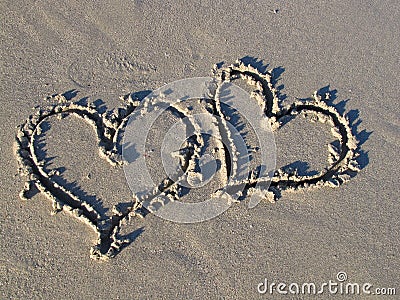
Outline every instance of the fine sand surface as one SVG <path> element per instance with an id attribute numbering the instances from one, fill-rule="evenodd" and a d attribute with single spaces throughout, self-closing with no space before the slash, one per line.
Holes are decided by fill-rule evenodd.
<path id="1" fill-rule="evenodd" d="M 400 5 L 397 1 L 247 1 L 201 1 L 197 4 L 170 1 L 2 1 L 0 5 L 1 18 L 0 171 L 0 299 L 258 299 L 267 298 L 308 299 L 308 295 L 259 294 L 258 285 L 267 279 L 269 283 L 315 283 L 318 287 L 329 280 L 338 282 L 337 273 L 347 273 L 346 283 L 372 284 L 374 288 L 394 288 L 400 293 L 399 277 L 400 261 L 399 186 L 398 181 L 400 133 L 399 81 Z M 17 127 L 36 111 L 32 108 L 58 104 L 59 98 L 50 96 L 63 93 L 71 102 L 92 103 L 101 112 L 125 105 L 119 96 L 135 93 L 139 99 L 163 85 L 179 79 L 211 75 L 213 64 L 233 64 L 238 58 L 262 72 L 270 69 L 285 106 L 311 96 L 315 90 L 324 96 L 327 91 L 339 115 L 348 115 L 350 127 L 358 140 L 358 162 L 361 170 L 347 182 L 337 188 L 325 187 L 282 193 L 275 203 L 265 200 L 250 210 L 246 201 L 235 203 L 223 214 L 208 221 L 194 224 L 177 224 L 148 213 L 144 218 L 133 218 L 121 228 L 121 234 L 128 236 L 132 241 L 114 257 L 105 261 L 90 259 L 90 247 L 96 244 L 97 234 L 88 226 L 65 211 L 52 215 L 52 204 L 44 193 L 28 192 L 30 199 L 21 200 L 19 195 L 27 178 L 19 176 L 15 142 Z M 94 207 L 101 215 L 110 216 L 113 205 L 129 202 L 132 198 L 122 167 L 111 166 L 99 153 L 95 132 L 90 124 L 71 114 L 61 119 L 50 116 L 34 144 L 47 170 L 59 170 L 55 181 Z M 277 169 L 292 164 L 305 176 L 325 169 L 329 143 L 335 143 L 329 125 L 297 117 L 275 132 Z M 178 119 L 166 116 L 152 131 L 148 146 L 152 157 L 149 161 L 154 177 L 161 180 L 163 174 L 157 156 L 163 134 Z M 226 171 L 222 165 L 211 187 L 220 188 Z M 207 188 L 184 196 L 186 202 L 198 201 Z M 219 147 L 218 140 L 209 140 L 209 148 Z M 193 105 L 195 111 L 204 111 L 205 107 Z M 319 298 L 331 297 L 326 290 Z"/>

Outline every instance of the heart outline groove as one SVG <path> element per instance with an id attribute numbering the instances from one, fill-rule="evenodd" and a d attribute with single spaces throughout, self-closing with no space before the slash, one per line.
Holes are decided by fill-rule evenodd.
<path id="1" fill-rule="evenodd" d="M 139 99 L 134 99 L 129 95 L 125 96 L 126 107 L 117 109 L 110 114 L 101 114 L 93 104 L 83 105 L 68 101 L 64 95 L 55 95 L 53 99 L 59 102 L 47 107 L 37 109 L 17 130 L 15 146 L 19 174 L 28 178 L 20 194 L 21 199 L 28 200 L 31 189 L 36 188 L 52 202 L 53 212 L 66 211 L 92 228 L 97 235 L 97 244 L 90 249 L 90 257 L 99 260 L 105 260 L 113 257 L 133 241 L 121 237 L 119 233 L 124 220 L 136 217 L 144 218 L 149 211 L 135 195 L 129 205 L 114 205 L 111 217 L 104 217 L 89 203 L 75 195 L 68 189 L 52 180 L 53 174 L 44 169 L 44 162 L 39 159 L 35 150 L 35 138 L 41 134 L 41 125 L 51 116 L 75 115 L 85 120 L 95 128 L 100 156 L 114 166 L 121 166 L 124 162 L 118 146 L 123 129 L 129 117 L 141 103 Z M 257 193 L 272 203 L 281 196 L 282 191 L 294 191 L 326 186 L 334 188 L 348 181 L 360 171 L 361 167 L 357 160 L 361 154 L 360 144 L 352 130 L 351 124 L 348 116 L 340 113 L 337 108 L 328 104 L 330 94 L 320 95 L 315 91 L 311 98 L 296 101 L 288 105 L 283 105 L 279 98 L 279 92 L 275 86 L 272 72 L 261 72 L 250 64 L 239 61 L 224 68 L 214 65 L 212 74 L 215 79 L 215 87 L 211 92 L 213 102 L 218 104 L 219 90 L 222 83 L 241 79 L 246 81 L 248 85 L 254 88 L 251 95 L 265 115 L 274 133 L 289 121 L 301 114 L 311 115 L 314 120 L 331 125 L 331 134 L 339 140 L 340 146 L 328 145 L 328 165 L 324 170 L 312 175 L 299 175 L 296 169 L 288 170 L 283 168 L 276 170 L 271 179 L 258 176 L 257 172 L 251 172 L 245 182 L 244 197 Z M 179 183 L 166 180 L 159 188 L 160 192 L 172 198 L 179 199 L 178 191 Z M 195 142 L 189 148 L 187 162 L 193 162 L 197 150 Z M 227 118 L 218 106 L 214 105 L 213 113 L 223 119 Z M 268 181 L 268 189 L 262 189 L 262 181 Z"/>

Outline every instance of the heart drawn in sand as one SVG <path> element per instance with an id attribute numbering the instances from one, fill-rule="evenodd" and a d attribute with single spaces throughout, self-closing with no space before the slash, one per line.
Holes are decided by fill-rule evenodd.
<path id="1" fill-rule="evenodd" d="M 168 203 L 179 203 L 183 193 L 182 189 L 189 189 L 183 184 L 189 182 L 191 187 L 195 187 L 199 178 L 199 164 L 215 166 L 208 161 L 201 160 L 202 150 L 206 144 L 202 136 L 205 124 L 214 124 L 218 132 L 217 136 L 225 139 L 226 144 L 217 144 L 219 169 L 225 185 L 212 193 L 230 204 L 240 199 L 251 198 L 253 208 L 258 203 L 256 199 L 266 199 L 273 202 L 280 197 L 283 191 L 294 191 L 326 186 L 335 188 L 354 177 L 361 168 L 357 160 L 360 154 L 360 145 L 352 131 L 351 125 L 348 117 L 341 114 L 330 102 L 330 94 L 319 95 L 316 91 L 311 98 L 297 101 L 289 105 L 282 105 L 270 71 L 262 73 L 255 68 L 239 61 L 227 67 L 214 67 L 212 83 L 207 87 L 208 95 L 204 106 L 211 119 L 201 120 L 188 113 L 189 109 L 179 104 L 169 105 L 182 120 L 186 118 L 189 122 L 184 126 L 191 126 L 193 130 L 177 155 L 180 160 L 182 174 L 173 179 L 169 177 L 156 185 L 149 193 L 140 195 L 135 191 L 131 202 L 118 204 L 112 207 L 112 217 L 106 217 L 96 210 L 93 206 L 53 180 L 51 172 L 45 170 L 43 161 L 38 158 L 35 140 L 41 133 L 41 126 L 50 116 L 72 114 L 82 118 L 94 127 L 98 138 L 99 155 L 114 166 L 129 166 L 132 157 L 129 143 L 120 144 L 123 132 L 129 128 L 131 117 L 145 115 L 157 105 L 154 97 L 147 97 L 141 100 L 133 99 L 130 95 L 123 98 L 127 101 L 126 107 L 103 115 L 92 105 L 85 106 L 68 101 L 62 94 L 54 97 L 59 103 L 48 107 L 40 108 L 19 127 L 16 138 L 16 153 L 19 164 L 19 173 L 29 178 L 19 196 L 25 200 L 34 186 L 52 200 L 54 212 L 65 210 L 91 227 L 98 235 L 97 244 L 91 248 L 91 257 L 95 259 L 106 259 L 115 256 L 121 249 L 133 241 L 121 237 L 119 233 L 124 220 L 136 217 L 143 217 L 149 212 L 157 214 L 160 207 L 168 207 Z M 311 175 L 299 174 L 296 169 L 283 168 L 273 171 L 271 165 L 265 162 L 253 168 L 241 178 L 234 177 L 243 166 L 239 153 L 245 149 L 234 142 L 234 128 L 229 124 L 230 117 L 223 108 L 223 85 L 243 78 L 253 90 L 251 96 L 263 117 L 263 126 L 276 133 L 280 127 L 299 115 L 308 116 L 311 120 L 329 124 L 333 137 L 337 139 L 336 143 L 328 145 L 328 161 L 324 170 Z M 135 181 L 127 177 L 130 187 L 135 187 Z M 210 219 L 209 215 L 196 221 Z M 145 153 L 139 151 L 139 156 L 144 157 Z M 165 98 L 165 92 L 161 96 Z"/>

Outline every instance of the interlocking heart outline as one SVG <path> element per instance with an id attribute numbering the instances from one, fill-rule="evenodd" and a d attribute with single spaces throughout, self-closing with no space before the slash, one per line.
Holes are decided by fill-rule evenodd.
<path id="1" fill-rule="evenodd" d="M 74 114 L 92 124 L 96 131 L 100 156 L 104 158 L 112 165 L 123 165 L 120 147 L 121 134 L 131 115 L 142 102 L 129 96 L 124 98 L 128 102 L 125 107 L 106 114 L 101 114 L 93 104 L 83 105 L 69 101 L 62 95 L 55 95 L 55 99 L 59 103 L 39 109 L 19 127 L 16 137 L 16 154 L 19 165 L 19 173 L 28 178 L 19 196 L 26 200 L 29 196 L 29 191 L 35 187 L 52 201 L 53 212 L 66 211 L 91 227 L 98 234 L 97 244 L 91 248 L 90 254 L 93 259 L 107 259 L 113 257 L 133 241 L 122 237 L 119 233 L 124 220 L 134 217 L 144 217 L 149 211 L 140 199 L 134 197 L 130 203 L 125 205 L 115 205 L 112 210 L 113 214 L 110 218 L 102 216 L 91 204 L 75 195 L 71 191 L 52 180 L 53 173 L 45 170 L 44 161 L 39 159 L 35 147 L 35 138 L 41 134 L 41 126 L 49 117 L 57 115 Z M 256 101 L 274 132 L 298 115 L 308 115 L 312 120 L 330 124 L 332 134 L 340 143 L 328 145 L 328 164 L 324 170 L 312 175 L 301 175 L 294 169 L 279 168 L 269 177 L 255 171 L 250 173 L 244 181 L 244 196 L 256 194 L 272 202 L 279 198 L 283 191 L 294 191 L 326 186 L 336 187 L 354 177 L 361 167 L 357 160 L 361 153 L 360 144 L 352 130 L 348 116 L 342 114 L 329 102 L 330 94 L 321 95 L 315 92 L 311 98 L 298 100 L 286 106 L 281 103 L 271 72 L 262 72 L 250 65 L 239 61 L 226 67 L 213 66 L 213 74 L 215 81 L 215 87 L 210 96 L 215 103 L 219 102 L 218 90 L 223 83 L 243 79 L 254 89 L 250 96 Z M 168 179 L 159 189 L 160 192 L 179 199 L 176 191 L 179 184 Z M 228 119 L 219 108 L 215 104 L 213 114 L 224 120 Z M 188 152 L 188 161 L 193 161 L 196 150 L 191 143 L 192 150 Z"/>

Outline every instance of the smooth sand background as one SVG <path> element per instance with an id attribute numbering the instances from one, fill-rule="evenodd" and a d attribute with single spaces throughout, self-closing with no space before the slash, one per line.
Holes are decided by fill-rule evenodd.
<path id="1" fill-rule="evenodd" d="M 257 285 L 265 279 L 276 282 L 326 282 L 334 279 L 339 271 L 347 272 L 350 281 L 384 287 L 396 287 L 399 294 L 399 175 L 399 83 L 400 5 L 398 1 L 247 1 L 201 1 L 197 4 L 174 1 L 3 1 L 1 5 L 1 100 L 0 131 L 1 140 L 0 229 L 0 298 L 91 299 L 183 298 L 204 299 L 258 299 Z M 288 101 L 309 96 L 313 91 L 329 85 L 337 91 L 336 103 L 346 99 L 346 111 L 357 110 L 362 121 L 358 128 L 365 142 L 362 148 L 368 152 L 369 163 L 353 180 L 337 189 L 322 189 L 303 193 L 287 194 L 276 204 L 262 203 L 250 211 L 245 205 L 236 205 L 219 217 L 201 224 L 179 225 L 151 216 L 131 223 L 129 229 L 143 228 L 144 232 L 112 261 L 101 263 L 89 259 L 89 249 L 96 237 L 88 227 L 64 213 L 51 216 L 50 202 L 41 194 L 23 203 L 17 196 L 24 183 L 17 173 L 17 165 L 13 153 L 15 126 L 22 123 L 31 113 L 34 106 L 50 104 L 44 97 L 74 89 L 79 90 L 76 100 L 87 96 L 92 101 L 100 98 L 109 109 L 121 104 L 117 97 L 130 92 L 151 90 L 181 78 L 209 75 L 211 65 L 222 61 L 229 63 L 244 57 L 260 59 L 271 68 L 284 68 L 279 82 Z M 76 182 L 90 196 L 97 196 L 107 203 L 116 203 L 130 196 L 121 170 L 109 167 L 97 154 L 93 130 L 83 122 L 68 118 L 62 124 L 55 121 L 48 134 L 48 157 L 56 156 L 53 164 L 66 167 L 64 179 Z M 313 133 L 299 124 L 292 124 L 277 135 L 278 165 L 298 158 L 317 166 L 320 155 L 309 154 L 314 147 L 326 151 L 325 137 L 307 144 L 307 138 L 321 133 L 320 126 L 315 124 Z M 65 143 L 57 146 L 57 140 Z"/>

